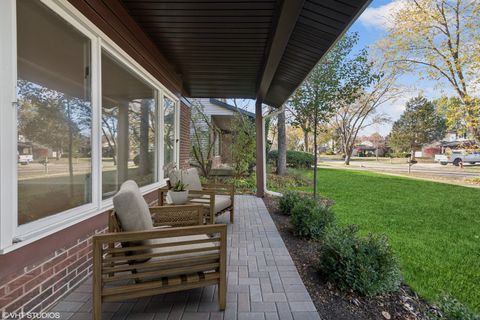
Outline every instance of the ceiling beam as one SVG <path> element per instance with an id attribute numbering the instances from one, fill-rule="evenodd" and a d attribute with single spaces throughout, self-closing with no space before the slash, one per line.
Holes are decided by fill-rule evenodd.
<path id="1" fill-rule="evenodd" d="M 284 0 L 280 10 L 280 14 L 278 15 L 278 19 L 266 61 L 265 62 L 262 75 L 259 84 L 257 94 L 257 99 L 262 100 L 265 98 L 276 71 L 287 46 L 290 38 L 304 5 L 304 0 Z"/>

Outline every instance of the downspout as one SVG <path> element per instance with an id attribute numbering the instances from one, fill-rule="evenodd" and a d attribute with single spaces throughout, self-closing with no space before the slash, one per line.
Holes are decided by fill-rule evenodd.
<path id="1" fill-rule="evenodd" d="M 265 123 L 266 119 L 276 116 L 285 110 L 285 106 L 283 104 L 278 110 L 269 113 L 264 116 L 262 114 L 263 140 L 263 146 L 264 144 L 263 153 L 263 159 L 264 163 L 263 167 L 264 173 L 264 189 L 266 194 L 274 196 L 282 196 L 282 194 L 277 192 L 268 190 L 267 187 L 267 172 L 266 174 L 267 168 L 266 146 L 266 142 Z"/>

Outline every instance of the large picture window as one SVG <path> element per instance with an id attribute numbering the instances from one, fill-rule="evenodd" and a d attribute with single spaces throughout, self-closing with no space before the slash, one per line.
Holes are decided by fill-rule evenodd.
<path id="1" fill-rule="evenodd" d="M 18 127 L 17 155 L 18 159 L 18 224 L 20 225 L 91 202 L 91 140 L 92 124 L 90 66 L 91 43 L 89 39 L 45 6 L 39 1 L 17 1 L 17 54 L 18 76 L 17 87 L 18 109 L 17 113 Z"/>
<path id="2" fill-rule="evenodd" d="M 143 193 L 165 185 L 161 164 L 174 164 L 178 156 L 177 138 L 178 132 L 178 99 L 141 65 L 90 21 L 78 13 L 68 1 L 0 0 L 1 39 L 0 82 L 2 89 L 0 96 L 0 145 L 2 158 L 0 162 L 0 191 L 0 253 L 17 248 L 108 210 L 112 205 L 111 199 L 124 181 L 131 179 L 137 182 Z"/>
<path id="3" fill-rule="evenodd" d="M 156 136 L 158 132 L 156 128 L 157 106 L 154 89 L 130 71 L 106 52 L 102 51 L 102 179 L 103 199 L 113 195 L 118 189 L 120 184 L 129 179 L 135 180 L 139 186 L 147 185 L 156 181 L 156 165 L 157 141 Z"/>

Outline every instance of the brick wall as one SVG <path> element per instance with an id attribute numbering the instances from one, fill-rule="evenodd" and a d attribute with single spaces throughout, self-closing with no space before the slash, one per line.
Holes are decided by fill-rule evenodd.
<path id="1" fill-rule="evenodd" d="M 84 238 L 80 239 L 66 247 L 53 251 L 52 256 L 44 260 L 40 259 L 38 263 L 24 267 L 9 281 L 0 287 L 0 292 L 1 296 L 0 300 L 1 312 L 38 312 L 46 310 L 60 298 L 79 284 L 87 277 L 91 274 L 92 268 L 92 250 L 91 252 L 92 235 L 97 233 L 104 232 L 106 229 L 97 229 L 91 234 L 87 234 Z"/>
<path id="2" fill-rule="evenodd" d="M 190 107 L 182 102 L 180 109 L 180 141 L 179 160 L 181 168 L 189 168 L 190 150 L 190 123 L 191 111 Z"/>
<path id="3" fill-rule="evenodd" d="M 94 217 L 6 254 L 0 256 L 0 315 L 4 312 L 37 312 L 46 311 L 61 298 L 72 290 L 92 273 L 92 235 L 107 231 L 107 213 L 103 213 Z M 145 196 L 147 203 L 155 203 L 157 198 L 155 191 Z"/>

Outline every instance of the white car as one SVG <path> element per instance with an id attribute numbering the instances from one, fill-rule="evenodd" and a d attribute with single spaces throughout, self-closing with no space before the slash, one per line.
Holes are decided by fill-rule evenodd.
<path id="1" fill-rule="evenodd" d="M 33 155 L 18 155 L 18 163 L 23 165 L 27 165 L 31 162 L 33 161 Z"/>
<path id="2" fill-rule="evenodd" d="M 443 165 L 448 165 L 446 164 L 451 163 L 456 166 L 457 166 L 461 163 L 459 162 L 474 164 L 478 162 L 479 164 L 480 162 L 480 152 L 476 151 L 472 152 L 467 152 L 463 150 L 453 150 L 451 154 L 447 155 L 446 154 L 440 155 L 435 155 L 435 161 L 436 161 Z"/>

